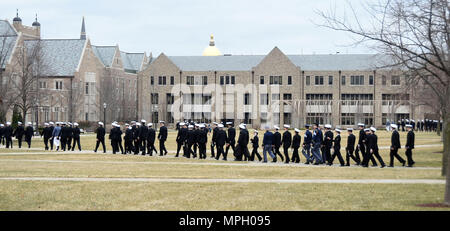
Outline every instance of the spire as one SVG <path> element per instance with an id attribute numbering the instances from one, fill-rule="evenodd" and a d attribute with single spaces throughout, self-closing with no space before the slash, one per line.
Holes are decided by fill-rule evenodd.
<path id="1" fill-rule="evenodd" d="M 80 39 L 85 40 L 86 38 L 85 22 L 84 16 L 83 15 L 82 24 L 80 38 Z"/>
<path id="2" fill-rule="evenodd" d="M 13 20 L 13 22 L 22 22 L 22 21 L 18 14 L 18 9 L 16 9 L 16 16 Z"/>
<path id="3" fill-rule="evenodd" d="M 37 26 L 35 27 L 40 26 L 40 24 L 37 19 L 37 13 L 36 15 L 35 22 L 33 22 L 32 26 Z"/>
<path id="4" fill-rule="evenodd" d="M 210 41 L 210 46 L 215 46 L 214 36 L 212 33 L 210 37 L 211 38 Z"/>

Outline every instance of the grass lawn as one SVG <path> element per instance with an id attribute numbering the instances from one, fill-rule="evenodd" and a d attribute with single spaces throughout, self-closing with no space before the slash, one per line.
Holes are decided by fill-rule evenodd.
<path id="1" fill-rule="evenodd" d="M 443 201 L 444 184 L 343 184 L 311 183 L 241 183 L 209 182 L 195 183 L 173 182 L 128 182 L 58 181 L 0 180 L 0 210 L 450 210 L 449 208 L 425 208 L 416 206 L 417 204 L 436 203 Z M 181 179 L 357 179 L 405 179 L 444 180 L 441 176 L 442 146 L 435 146 L 440 144 L 440 137 L 430 133 L 416 133 L 416 145 L 434 145 L 416 148 L 413 153 L 417 168 L 381 168 L 340 167 L 310 166 L 294 164 L 287 165 L 280 163 L 267 165 L 255 162 L 250 164 L 242 162 L 173 158 L 174 152 L 169 153 L 169 157 L 156 157 L 128 155 L 95 154 L 91 151 L 96 143 L 93 134 L 82 136 L 82 147 L 89 152 L 78 153 L 44 152 L 42 139 L 38 138 L 33 139 L 32 149 L 0 149 L 0 178 L 16 177 L 95 178 L 158 178 Z M 379 131 L 380 146 L 388 146 L 390 141 L 390 133 Z M 175 132 L 170 132 L 166 147 L 170 151 L 175 151 Z M 386 163 L 390 162 L 388 150 L 382 149 L 381 154 Z M 402 145 L 405 141 L 406 133 L 401 133 Z M 346 134 L 342 134 L 343 142 L 345 147 Z M 404 148 L 399 154 L 404 157 Z M 306 160 L 301 156 L 302 163 Z"/>

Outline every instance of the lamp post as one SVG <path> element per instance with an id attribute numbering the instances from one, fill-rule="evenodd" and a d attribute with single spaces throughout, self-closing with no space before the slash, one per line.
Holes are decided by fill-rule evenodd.
<path id="1" fill-rule="evenodd" d="M 103 104 L 104 112 L 104 122 L 106 126 L 106 110 L 107 104 L 105 103 Z"/>

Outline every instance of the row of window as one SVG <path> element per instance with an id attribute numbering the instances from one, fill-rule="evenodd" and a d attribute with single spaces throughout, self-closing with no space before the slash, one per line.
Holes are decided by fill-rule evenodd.
<path id="1" fill-rule="evenodd" d="M 365 76 L 363 75 L 354 75 L 350 76 L 350 85 L 355 86 L 360 86 L 365 85 Z M 324 85 L 324 76 L 314 76 L 314 85 Z M 391 79 L 391 84 L 392 86 L 396 86 L 400 85 L 400 76 L 392 76 Z M 341 76 L 341 85 L 345 86 L 347 83 L 347 77 L 345 76 Z M 368 84 L 370 85 L 374 85 L 374 77 L 373 75 L 369 75 Z M 383 75 L 382 78 L 382 85 L 385 86 L 387 85 L 387 77 Z M 306 76 L 306 84 L 307 86 L 311 85 L 311 76 Z M 328 85 L 333 85 L 333 76 L 328 76 Z"/>

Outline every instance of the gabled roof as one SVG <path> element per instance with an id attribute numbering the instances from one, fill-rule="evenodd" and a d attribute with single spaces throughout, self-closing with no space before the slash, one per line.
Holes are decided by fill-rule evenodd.
<path id="1" fill-rule="evenodd" d="M 336 55 L 287 55 L 288 58 L 297 66 L 306 71 L 312 71 L 363 70 L 372 70 L 382 65 L 382 61 L 388 56 L 369 54 L 340 54 Z M 171 61 L 183 71 L 250 71 L 260 63 L 266 56 L 264 55 L 234 55 L 232 56 L 214 56 L 210 57 L 206 56 L 167 56 Z"/>
<path id="2" fill-rule="evenodd" d="M 120 51 L 121 56 L 123 65 L 125 71 L 137 72 L 141 70 L 145 55 L 144 53 L 128 53 Z"/>
<path id="3" fill-rule="evenodd" d="M 0 59 L 0 68 L 5 68 L 6 65 L 13 51 L 16 42 L 18 38 L 18 36 L 15 30 L 8 21 L 4 20 L 0 20 L 0 56 L 4 56 L 5 57 Z"/>
<path id="4" fill-rule="evenodd" d="M 117 46 L 92 46 L 94 53 L 101 61 L 104 65 L 104 66 L 109 67 L 112 65 L 114 56 L 116 51 Z"/>
<path id="5" fill-rule="evenodd" d="M 36 46 L 40 43 L 42 54 L 43 60 L 42 64 L 44 67 L 44 69 L 40 75 L 45 76 L 73 76 L 76 70 L 81 58 L 87 40 L 75 39 L 45 39 L 41 40 L 33 40 L 25 41 L 25 45 L 28 51 L 32 50 Z"/>
<path id="6" fill-rule="evenodd" d="M 260 63 L 265 56 L 261 55 L 238 55 L 234 56 L 167 56 L 171 61 L 183 71 L 246 71 L 250 70 L 254 67 Z"/>

